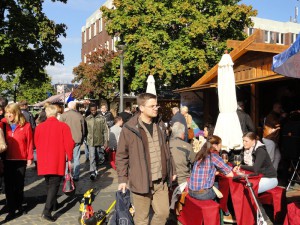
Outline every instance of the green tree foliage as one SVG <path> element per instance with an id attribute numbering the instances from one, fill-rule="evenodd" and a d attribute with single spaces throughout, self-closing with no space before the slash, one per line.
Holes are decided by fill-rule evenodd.
<path id="1" fill-rule="evenodd" d="M 126 76 L 127 80 L 130 84 L 132 90 L 136 90 L 145 85 L 148 74 L 155 75 L 157 86 L 170 85 L 172 89 L 176 88 L 189 86 L 194 82 L 210 68 L 217 63 L 226 48 L 226 39 L 232 39 L 241 40 L 245 39 L 246 35 L 242 30 L 247 26 L 251 25 L 251 21 L 249 17 L 256 15 L 256 11 L 252 10 L 252 6 L 247 6 L 243 4 L 239 5 L 239 0 L 229 0 L 225 1 L 221 0 L 114 0 L 115 9 L 109 9 L 103 6 L 101 9 L 107 22 L 106 27 L 109 34 L 114 35 L 119 35 L 122 41 L 128 46 L 125 54 Z"/>
<path id="2" fill-rule="evenodd" d="M 27 78 L 38 77 L 47 79 L 47 77 L 42 77 L 44 68 L 46 65 L 53 65 L 56 63 L 63 63 L 64 57 L 61 51 L 61 43 L 57 40 L 61 36 L 66 36 L 66 25 L 62 24 L 57 24 L 53 21 L 48 19 L 44 13 L 42 12 L 44 0 L 7 0 L 1 1 L 0 16 L 0 74 L 14 74 L 17 69 L 22 69 L 22 75 L 20 78 L 23 82 Z M 58 1 L 65 3 L 68 1 L 66 0 L 52 0 L 53 2 Z"/>
<path id="3" fill-rule="evenodd" d="M 44 79 L 42 80 L 35 78 L 22 82 L 21 83 L 20 79 L 22 72 L 19 68 L 14 75 L 10 75 L 6 76 L 6 80 L 5 81 L 6 85 L 4 90 L 2 89 L 1 89 L 3 94 L 1 94 L 9 99 L 14 100 L 15 96 L 18 103 L 21 100 L 27 100 L 29 104 L 33 104 L 44 100 L 48 97 L 48 94 L 52 94 L 54 93 L 54 89 L 52 85 L 51 84 L 51 78 L 43 71 L 40 72 L 40 74 L 43 74 Z M 2 84 L 0 81 L 0 88 L 2 88 L 1 84 Z"/>
<path id="4" fill-rule="evenodd" d="M 73 68 L 73 72 L 75 76 L 73 82 L 79 82 L 80 84 L 73 92 L 74 96 L 78 98 L 82 98 L 86 96 L 91 98 L 95 98 L 99 97 L 99 99 L 105 99 L 108 103 L 112 102 L 118 92 L 118 88 L 119 74 L 112 66 L 114 61 L 119 61 L 118 57 L 115 57 L 115 53 L 111 51 L 104 49 L 99 49 L 87 57 L 87 63 L 82 63 L 77 67 Z"/>

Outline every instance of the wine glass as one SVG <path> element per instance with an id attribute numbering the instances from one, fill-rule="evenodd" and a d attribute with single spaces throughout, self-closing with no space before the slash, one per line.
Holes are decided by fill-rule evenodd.
<path id="1" fill-rule="evenodd" d="M 242 159 L 241 160 L 241 155 L 235 155 L 234 158 L 234 163 L 237 167 L 238 166 L 237 172 L 238 170 L 239 172 L 239 167 L 241 163 Z"/>
<path id="2" fill-rule="evenodd" d="M 228 154 L 227 153 L 223 153 L 222 152 L 221 157 L 225 163 L 228 163 Z"/>

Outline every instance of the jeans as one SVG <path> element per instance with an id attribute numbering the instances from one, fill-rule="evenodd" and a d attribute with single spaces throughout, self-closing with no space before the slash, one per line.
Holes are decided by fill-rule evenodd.
<path id="1" fill-rule="evenodd" d="M 100 146 L 88 146 L 89 150 L 89 154 L 90 166 L 90 172 L 93 172 L 97 170 L 96 157 L 97 154 L 98 156 L 98 149 L 100 149 Z"/>
<path id="2" fill-rule="evenodd" d="M 85 149 L 85 154 L 86 160 L 89 159 L 89 150 L 86 140 L 83 141 L 83 142 Z"/>
<path id="3" fill-rule="evenodd" d="M 200 200 L 207 200 L 212 199 L 213 201 L 216 197 L 216 195 L 212 188 L 208 189 L 205 189 L 207 190 L 203 193 L 199 193 L 189 190 L 189 195 L 193 198 Z"/>
<path id="4" fill-rule="evenodd" d="M 165 224 L 169 215 L 169 203 L 168 190 L 167 183 L 158 182 L 158 183 L 154 182 L 149 194 L 140 194 L 132 193 L 133 204 L 135 208 L 134 224 L 139 225 L 149 225 L 147 224 L 156 225 L 160 225 Z M 149 223 L 149 213 L 151 205 L 154 212 L 152 218 L 151 223 Z"/>
<path id="5" fill-rule="evenodd" d="M 274 188 L 278 185 L 278 181 L 277 178 L 270 178 L 262 177 L 260 180 L 259 184 L 258 193 L 259 194 Z"/>
<path id="6" fill-rule="evenodd" d="M 74 178 L 77 179 L 79 178 L 80 166 L 80 149 L 81 145 L 80 143 L 76 143 L 74 148 L 73 151 L 73 161 L 74 163 L 73 168 L 74 168 L 73 175 Z"/>
<path id="7" fill-rule="evenodd" d="M 281 155 L 278 146 L 274 141 L 269 139 L 263 138 L 263 142 L 265 145 L 268 153 L 275 169 L 277 172 L 279 161 L 280 163 Z"/>

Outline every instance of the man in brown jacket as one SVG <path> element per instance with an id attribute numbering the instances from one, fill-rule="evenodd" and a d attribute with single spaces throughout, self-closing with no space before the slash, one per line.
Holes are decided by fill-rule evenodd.
<path id="1" fill-rule="evenodd" d="M 167 183 L 171 185 L 173 180 L 176 178 L 174 161 L 166 143 L 164 131 L 165 127 L 162 121 L 157 120 L 158 111 L 157 96 L 149 93 L 143 93 L 138 96 L 137 103 L 141 113 L 137 114 L 123 126 L 120 136 L 116 156 L 116 162 L 119 184 L 118 189 L 124 192 L 128 184 L 132 194 L 133 203 L 135 208 L 135 212 L 134 221 L 136 225 L 149 224 L 149 212 L 151 205 L 155 214 L 152 217 L 151 225 L 160 225 L 166 223 L 169 212 L 168 188 Z"/>

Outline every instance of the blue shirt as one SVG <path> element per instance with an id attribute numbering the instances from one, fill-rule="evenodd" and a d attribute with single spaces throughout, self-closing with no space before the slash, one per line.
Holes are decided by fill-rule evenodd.
<path id="1" fill-rule="evenodd" d="M 224 162 L 220 156 L 214 153 L 211 153 L 206 157 L 204 161 L 199 161 L 195 162 L 193 168 L 189 183 L 189 189 L 193 190 L 194 191 L 198 191 L 202 189 L 207 189 L 212 187 L 214 183 L 215 178 L 215 174 L 217 170 L 217 169 L 221 171 L 225 175 L 231 172 L 232 168 Z"/>

